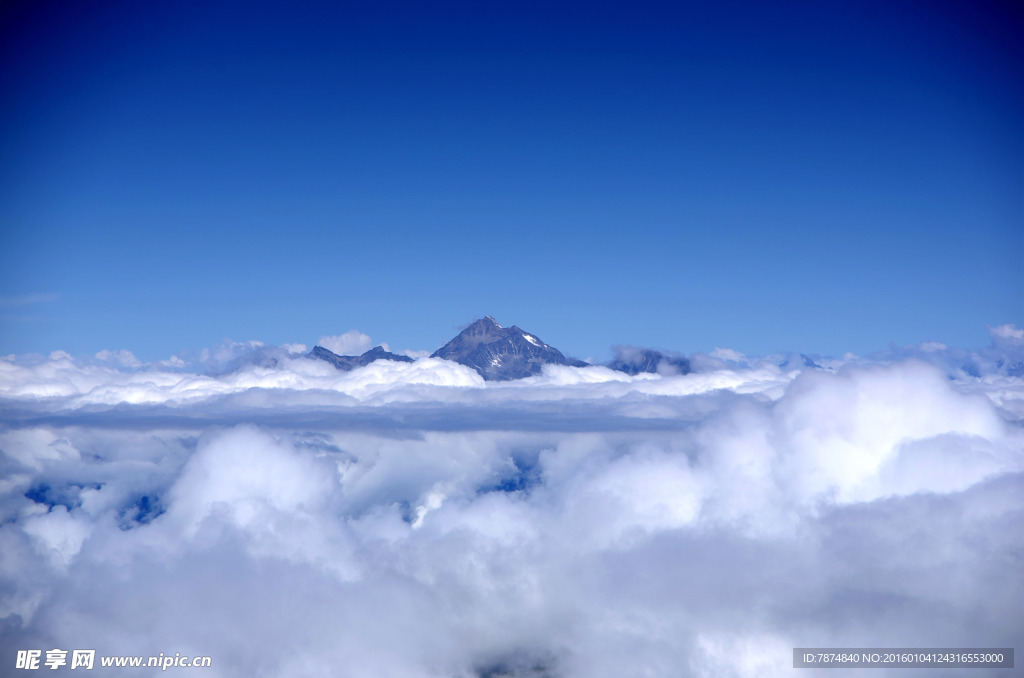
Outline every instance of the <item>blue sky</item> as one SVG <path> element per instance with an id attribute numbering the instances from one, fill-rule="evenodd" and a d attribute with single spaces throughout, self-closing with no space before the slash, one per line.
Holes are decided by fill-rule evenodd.
<path id="1" fill-rule="evenodd" d="M 860 352 L 927 340 L 972 346 L 986 343 L 986 325 L 1024 324 L 1024 34 L 1020 12 L 1000 3 L 729 3 L 673 6 L 641 3 L 319 3 L 43 3 L 5 9 L 0 42 L 0 228 L 0 353 L 129 349 L 147 361 L 233 339 L 308 343 L 355 328 L 398 349 L 436 349 L 466 322 L 486 314 L 530 330 L 568 354 L 605 359 L 612 344 L 636 344 L 688 352 L 726 346 L 745 351 Z"/>

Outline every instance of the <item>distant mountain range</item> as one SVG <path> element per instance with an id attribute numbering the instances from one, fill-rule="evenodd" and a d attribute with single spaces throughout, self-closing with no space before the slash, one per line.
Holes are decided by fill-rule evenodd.
<path id="1" fill-rule="evenodd" d="M 326 361 L 343 371 L 348 371 L 365 366 L 377 360 L 389 360 L 401 362 L 414 362 L 410 357 L 386 351 L 382 346 L 377 346 L 358 356 L 340 356 L 321 346 L 317 345 L 309 352 L 308 357 Z"/>
<path id="2" fill-rule="evenodd" d="M 433 353 L 430 357 L 450 360 L 472 368 L 486 380 L 512 380 L 540 374 L 545 364 L 585 367 L 590 366 L 582 361 L 566 357 L 562 352 L 516 326 L 505 328 L 489 315 L 472 323 L 450 341 Z M 633 375 L 643 372 L 670 374 L 685 374 L 690 372 L 690 363 L 685 357 L 671 356 L 647 349 L 619 350 L 619 356 L 607 367 Z M 388 352 L 379 346 L 359 356 L 340 356 L 321 346 L 315 346 L 307 357 L 324 360 L 341 370 L 348 371 L 382 359 L 412 363 L 412 358 Z"/>
<path id="3" fill-rule="evenodd" d="M 607 366 L 612 369 L 634 375 L 641 373 L 678 374 L 688 374 L 691 370 L 690 360 L 681 356 L 672 356 L 649 349 L 639 349 L 628 347 L 622 347 L 617 350 L 617 357 Z"/>

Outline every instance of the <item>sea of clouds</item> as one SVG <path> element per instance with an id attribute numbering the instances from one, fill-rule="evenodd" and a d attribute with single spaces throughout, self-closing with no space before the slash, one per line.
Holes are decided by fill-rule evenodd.
<path id="1" fill-rule="evenodd" d="M 205 676 L 480 677 L 791 676 L 793 647 L 1022 647 L 1024 601 L 1024 329 L 992 327 L 990 347 L 972 351 L 930 343 L 859 358 L 746 357 L 728 349 L 690 356 L 694 374 L 629 376 L 601 367 L 548 367 L 539 377 L 490 383 L 460 364 L 422 357 L 411 363 L 380 361 L 348 373 L 302 356 L 305 346 L 230 342 L 199 354 L 144 364 L 128 351 L 106 351 L 84 360 L 64 354 L 0 357 L 0 673 L 12 676 L 18 649 L 95 649 L 98 655 L 209 655 Z M 369 336 L 355 332 L 325 338 L 337 348 L 368 349 Z M 151 669 L 115 669 L 110 675 L 158 675 Z M 835 678 L 858 670 L 820 672 Z"/>

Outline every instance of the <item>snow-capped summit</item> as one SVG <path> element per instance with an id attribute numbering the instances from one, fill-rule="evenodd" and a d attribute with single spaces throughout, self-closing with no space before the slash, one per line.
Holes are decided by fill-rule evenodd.
<path id="1" fill-rule="evenodd" d="M 522 378 L 540 373 L 544 364 L 553 364 L 583 367 L 586 363 L 565 357 L 561 352 L 545 343 L 535 335 L 526 332 L 516 326 L 504 328 L 491 316 L 486 316 L 469 325 L 458 335 L 434 353 L 431 357 L 451 360 L 475 369 L 486 380 L 506 380 Z"/>

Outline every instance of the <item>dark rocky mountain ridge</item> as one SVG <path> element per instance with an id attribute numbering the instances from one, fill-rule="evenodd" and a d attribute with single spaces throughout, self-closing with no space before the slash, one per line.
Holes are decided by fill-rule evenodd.
<path id="1" fill-rule="evenodd" d="M 560 351 L 517 326 L 503 327 L 490 315 L 473 322 L 429 357 L 450 360 L 474 369 L 486 380 L 512 380 L 540 374 L 545 364 L 585 367 L 589 364 L 566 356 Z M 685 357 L 646 349 L 619 347 L 614 360 L 608 365 L 611 369 L 634 375 L 644 372 L 668 375 L 690 373 L 690 361 Z M 319 345 L 313 348 L 308 357 L 327 361 L 340 370 L 348 371 L 381 359 L 412 363 L 413 358 L 388 352 L 379 345 L 359 356 L 340 356 Z"/>
<path id="2" fill-rule="evenodd" d="M 566 357 L 557 349 L 548 345 L 535 336 L 515 326 L 504 328 L 491 316 L 486 316 L 469 325 L 458 335 L 431 355 L 432 358 L 440 358 L 454 361 L 474 369 L 486 380 L 511 380 L 535 375 L 540 373 L 544 364 L 552 364 L 585 367 L 587 363 Z"/>
<path id="3" fill-rule="evenodd" d="M 407 356 L 392 353 L 384 350 L 382 346 L 377 346 L 358 356 L 340 356 L 321 346 L 317 345 L 309 352 L 308 357 L 327 361 L 340 370 L 347 371 L 370 364 L 376 360 L 389 360 L 401 362 L 413 362 L 413 359 Z"/>
<path id="4" fill-rule="evenodd" d="M 618 347 L 616 358 L 607 366 L 611 369 L 633 375 L 641 373 L 654 373 L 666 375 L 672 375 L 687 374 L 691 372 L 690 362 L 686 357 L 675 355 L 669 355 L 655 350 L 629 347 Z"/>

